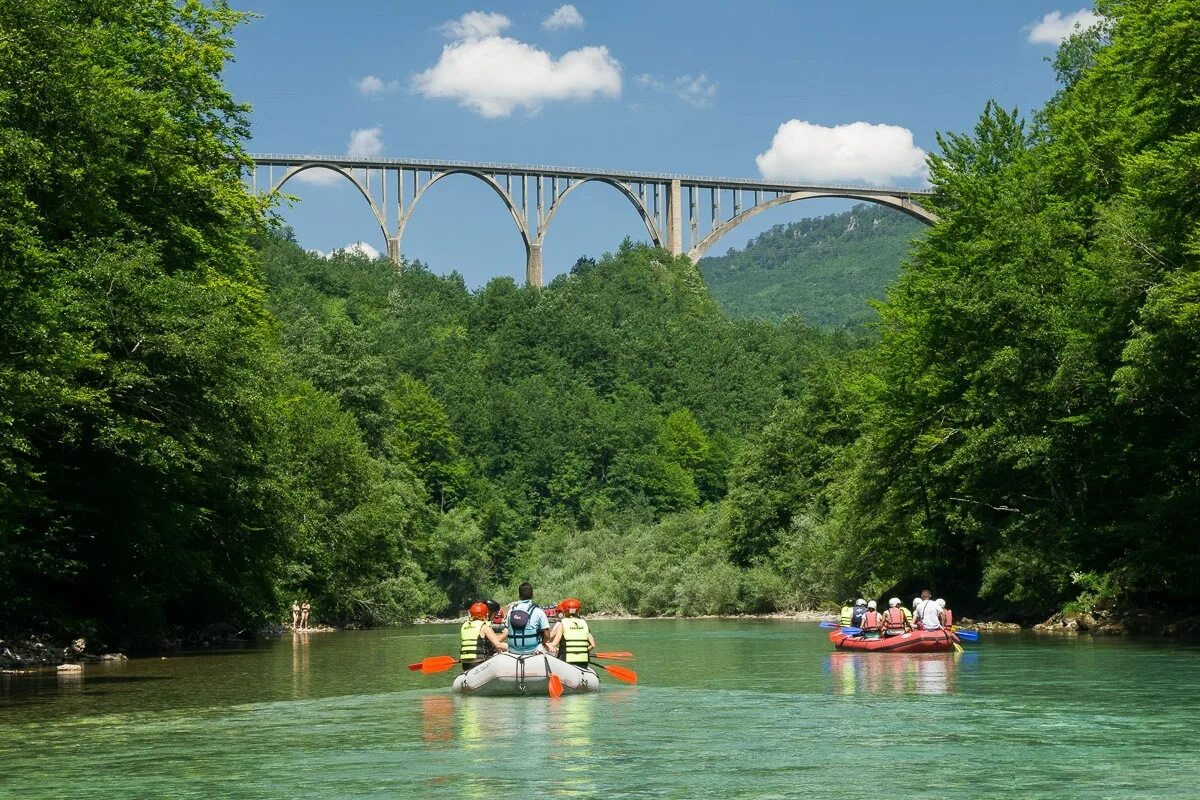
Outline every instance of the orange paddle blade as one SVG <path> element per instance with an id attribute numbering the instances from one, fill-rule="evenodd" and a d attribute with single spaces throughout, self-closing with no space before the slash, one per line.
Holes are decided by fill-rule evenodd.
<path id="1" fill-rule="evenodd" d="M 449 656 L 434 656 L 427 658 L 420 662 L 408 665 L 409 670 L 418 671 L 427 674 L 439 672 L 449 669 L 459 663 L 457 658 Z"/>
<path id="2" fill-rule="evenodd" d="M 592 657 L 615 660 L 634 660 L 634 656 L 632 652 L 628 651 L 613 651 L 611 652 L 594 652 Z"/>
<path id="3" fill-rule="evenodd" d="M 619 681 L 631 684 L 636 684 L 638 679 L 636 673 L 632 670 L 623 667 L 601 664 L 600 666 Z"/>
<path id="4" fill-rule="evenodd" d="M 550 674 L 548 682 L 548 689 L 549 695 L 553 698 L 558 698 L 564 693 L 563 685 L 559 676 L 555 674 Z"/>

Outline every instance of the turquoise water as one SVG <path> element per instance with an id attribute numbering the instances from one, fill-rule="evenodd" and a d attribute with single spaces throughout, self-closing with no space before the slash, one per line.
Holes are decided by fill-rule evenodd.
<path id="1" fill-rule="evenodd" d="M 345 797 L 497 798 L 507 797 L 630 798 L 1200 798 L 1200 647 L 1186 644 L 986 634 L 963 655 L 836 654 L 816 624 L 787 621 L 706 620 L 702 621 L 601 621 L 593 625 L 601 648 L 634 650 L 639 686 L 608 680 L 599 695 L 499 698 L 452 696 L 447 688 L 456 671 L 424 676 L 404 668 L 426 656 L 453 652 L 457 627 L 429 625 L 390 630 L 290 636 L 240 651 L 88 666 L 81 676 L 0 676 L 0 797 L 31 798 L 70 796 L 248 798 Z"/>

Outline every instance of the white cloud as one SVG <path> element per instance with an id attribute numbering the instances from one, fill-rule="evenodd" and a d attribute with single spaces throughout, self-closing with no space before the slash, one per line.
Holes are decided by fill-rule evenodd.
<path id="1" fill-rule="evenodd" d="M 381 127 L 352 130 L 347 145 L 346 155 L 353 157 L 367 157 L 378 156 L 383 152 L 382 131 Z M 299 182 L 312 185 L 323 186 L 333 185 L 343 180 L 343 176 L 330 169 L 322 168 L 312 168 L 298 174 L 292 179 Z"/>
<path id="2" fill-rule="evenodd" d="M 502 14 L 473 11 L 465 14 L 457 20 L 451 21 L 444 24 L 440 29 L 448 36 L 457 40 L 473 40 L 496 36 L 511 25 L 510 19 Z"/>
<path id="3" fill-rule="evenodd" d="M 461 38 L 446 45 L 437 63 L 413 78 L 413 89 L 429 97 L 450 98 L 486 117 L 504 117 L 520 107 L 535 113 L 545 102 L 559 100 L 587 100 L 598 96 L 619 97 L 621 92 L 621 66 L 603 46 L 586 47 L 567 52 L 557 59 L 535 46 L 495 34 L 505 26 L 487 25 L 474 19 L 469 25 L 467 20 L 475 14 L 489 19 L 500 16 L 471 12 L 450 26 Z"/>
<path id="4" fill-rule="evenodd" d="M 377 94 L 381 94 L 393 91 L 399 88 L 399 81 L 385 81 L 374 75 L 367 75 L 358 81 L 356 85 L 357 90 L 360 94 L 368 96 Z"/>
<path id="5" fill-rule="evenodd" d="M 364 241 L 356 241 L 334 251 L 334 253 L 343 252 L 350 254 L 357 254 L 365 256 L 370 259 L 375 259 L 381 255 L 380 251 Z M 330 256 L 334 255 L 331 252 Z"/>
<path id="6" fill-rule="evenodd" d="M 657 92 L 670 94 L 687 103 L 699 108 L 706 108 L 711 106 L 716 96 L 718 84 L 709 80 L 702 72 L 699 76 L 684 75 L 667 81 L 653 75 L 645 74 L 637 76 L 635 80 L 638 85 Z"/>
<path id="7" fill-rule="evenodd" d="M 312 185 L 325 186 L 332 185 L 344 180 L 343 176 L 332 170 L 324 168 L 311 168 L 299 173 L 292 179 L 298 182 Z"/>
<path id="8" fill-rule="evenodd" d="M 369 157 L 381 155 L 383 149 L 383 143 L 381 138 L 382 128 L 378 127 L 363 129 L 357 129 L 352 131 L 347 147 L 347 155 L 353 157 Z"/>
<path id="9" fill-rule="evenodd" d="M 1082 9 L 1063 17 L 1062 12 L 1056 11 L 1048 13 L 1038 22 L 1029 27 L 1029 39 L 1030 43 L 1051 44 L 1058 44 L 1074 33 L 1085 30 L 1101 21 L 1101 17 L 1089 9 Z"/>
<path id="10" fill-rule="evenodd" d="M 862 181 L 877 185 L 887 184 L 899 178 L 925 177 L 925 152 L 914 144 L 911 131 L 898 126 L 860 122 L 828 127 L 794 119 L 780 125 L 768 150 L 755 158 L 761 175 L 768 180 L 791 181 L 826 181 L 837 182 Z"/>
<path id="11" fill-rule="evenodd" d="M 586 21 L 574 5 L 567 4 L 560 7 L 542 21 L 542 28 L 553 31 L 584 27 Z"/>

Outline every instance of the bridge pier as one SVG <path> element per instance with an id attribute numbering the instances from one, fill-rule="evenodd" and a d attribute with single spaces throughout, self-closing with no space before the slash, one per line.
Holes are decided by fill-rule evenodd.
<path id="1" fill-rule="evenodd" d="M 682 234 L 682 202 L 681 181 L 677 179 L 671 179 L 668 184 L 667 199 L 667 219 L 666 246 L 672 255 L 683 255 Z"/>
<path id="2" fill-rule="evenodd" d="M 400 241 L 400 237 L 389 237 L 387 240 L 387 256 L 398 269 L 402 266 L 401 260 Z"/>
<path id="3" fill-rule="evenodd" d="M 530 244 L 528 250 L 527 259 L 526 282 L 526 286 L 536 286 L 541 287 L 543 283 L 542 260 L 542 244 Z"/>

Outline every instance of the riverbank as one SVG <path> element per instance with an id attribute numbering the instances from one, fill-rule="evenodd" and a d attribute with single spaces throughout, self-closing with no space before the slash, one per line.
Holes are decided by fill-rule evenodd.
<path id="1" fill-rule="evenodd" d="M 1029 631 L 1041 634 L 1056 635 L 1087 634 L 1097 636 L 1152 636 L 1168 638 L 1200 637 L 1200 615 L 1180 615 L 1161 610 L 1138 609 L 1110 613 L 1061 612 L 1038 624 L 1027 626 L 1008 621 L 962 618 L 958 623 L 964 627 L 994 633 Z M 66 641 L 47 635 L 0 639 L 0 671 L 8 673 L 44 670 L 72 664 L 124 660 L 128 655 L 109 648 L 101 642 L 80 637 Z M 836 618 L 836 610 L 824 611 L 811 610 L 767 613 L 682 616 L 642 616 L 625 613 L 600 611 L 586 616 L 589 620 L 599 621 L 774 620 L 813 623 Z M 163 641 L 162 651 L 192 651 L 249 643 L 252 639 L 244 637 L 246 631 L 218 625 L 187 635 Z M 265 637 L 339 632 L 343 628 L 322 624 L 298 631 L 285 623 L 259 628 L 252 636 Z M 467 617 L 428 617 L 416 620 L 413 624 L 461 624 Z"/>
<path id="2" fill-rule="evenodd" d="M 66 643 L 54 641 L 53 637 L 47 636 L 0 639 L 0 673 L 17 673 L 78 665 L 90 662 L 96 663 L 127 660 L 127 656 L 119 652 L 111 652 L 102 643 L 80 637 Z"/>

